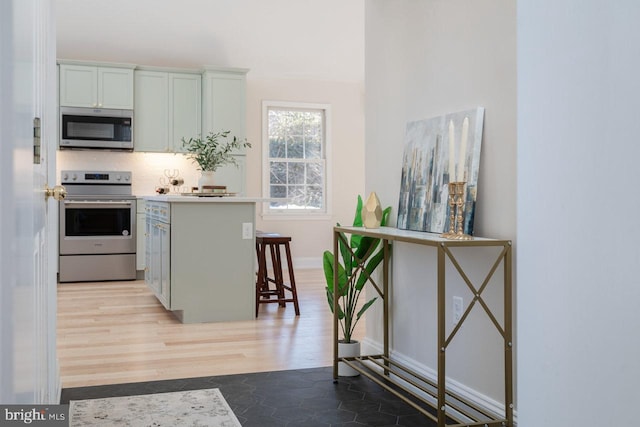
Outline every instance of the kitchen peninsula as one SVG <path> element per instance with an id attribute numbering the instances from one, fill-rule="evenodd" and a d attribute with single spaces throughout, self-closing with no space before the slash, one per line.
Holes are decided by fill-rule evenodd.
<path id="1" fill-rule="evenodd" d="M 198 197 L 178 195 L 144 196 L 146 217 L 145 226 L 146 247 L 145 252 L 145 281 L 166 309 L 170 310 L 184 323 L 190 323 L 247 320 L 255 318 L 255 205 L 264 199 L 243 197 Z"/>

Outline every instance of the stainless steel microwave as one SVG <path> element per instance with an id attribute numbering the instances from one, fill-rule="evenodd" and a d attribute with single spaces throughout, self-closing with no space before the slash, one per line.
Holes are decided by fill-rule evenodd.
<path id="1" fill-rule="evenodd" d="M 64 149 L 101 149 L 133 151 L 133 110 L 97 108 L 60 107 L 60 137 L 59 148 Z"/>

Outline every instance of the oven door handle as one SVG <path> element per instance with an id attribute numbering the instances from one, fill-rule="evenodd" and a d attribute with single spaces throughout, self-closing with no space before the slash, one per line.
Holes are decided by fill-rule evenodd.
<path id="1" fill-rule="evenodd" d="M 64 203 L 65 208 L 79 207 L 80 208 L 98 208 L 102 207 L 117 208 L 121 207 L 124 208 L 132 208 L 132 201 L 69 201 L 67 200 L 62 203 Z"/>

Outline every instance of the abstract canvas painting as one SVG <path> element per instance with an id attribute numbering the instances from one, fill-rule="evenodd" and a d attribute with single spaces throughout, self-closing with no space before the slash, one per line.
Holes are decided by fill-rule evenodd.
<path id="1" fill-rule="evenodd" d="M 406 128 L 397 223 L 397 228 L 438 233 L 449 230 L 448 182 L 467 182 L 463 225 L 463 232 L 472 236 L 483 126 L 484 108 L 478 108 L 444 115 L 428 119 L 409 122 Z"/>

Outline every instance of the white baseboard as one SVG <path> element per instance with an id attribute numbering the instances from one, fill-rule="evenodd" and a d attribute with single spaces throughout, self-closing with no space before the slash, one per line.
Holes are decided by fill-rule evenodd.
<path id="1" fill-rule="evenodd" d="M 293 264 L 296 269 L 323 269 L 323 261 L 321 257 L 298 257 L 293 259 Z"/>
<path id="2" fill-rule="evenodd" d="M 472 402 L 477 407 L 491 412 L 497 414 L 505 414 L 505 404 L 495 400 L 451 378 L 446 378 L 446 389 L 457 394 Z M 390 350 L 390 357 L 395 361 L 415 371 L 424 377 L 432 381 L 437 382 L 437 371 L 425 365 L 394 350 Z M 383 346 L 378 342 L 368 338 L 362 339 L 362 354 L 381 354 L 383 351 Z M 429 395 L 416 389 L 410 385 L 406 386 L 412 389 L 421 396 L 429 400 L 434 401 Z M 514 424 L 517 424 L 517 414 L 514 409 Z"/>

